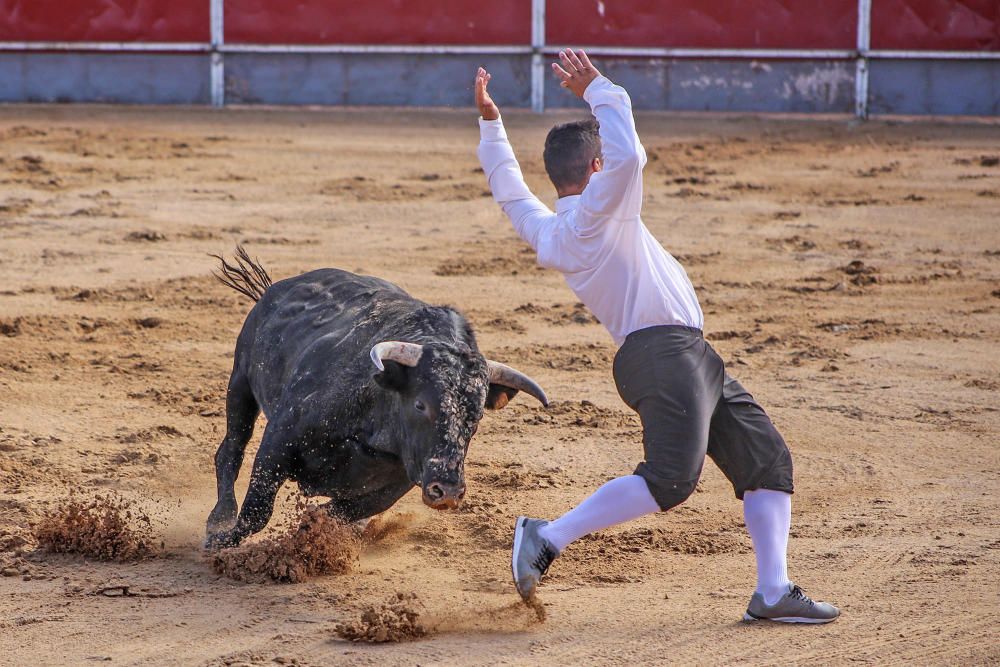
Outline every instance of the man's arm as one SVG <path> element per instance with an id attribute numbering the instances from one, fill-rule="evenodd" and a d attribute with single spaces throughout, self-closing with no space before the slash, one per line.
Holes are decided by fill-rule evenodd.
<path id="1" fill-rule="evenodd" d="M 583 51 L 575 52 L 566 50 L 560 53 L 561 64 L 553 64 L 553 70 L 561 81 L 561 85 L 588 102 L 599 123 L 603 155 L 603 169 L 592 176 L 582 195 L 577 216 L 577 229 L 584 236 L 609 218 L 630 219 L 639 216 L 642 202 L 642 169 L 646 162 L 646 155 L 636 133 L 630 99 L 626 91 L 601 75 Z"/>
<path id="2" fill-rule="evenodd" d="M 478 155 L 494 197 L 508 216 L 519 235 L 537 251 L 544 222 L 553 215 L 552 211 L 533 195 L 524 181 L 522 173 L 509 143 L 500 117 L 499 110 L 487 91 L 490 76 L 483 67 L 478 69 L 475 84 L 476 100 L 481 116 L 480 122 L 481 138 L 478 150 Z"/>

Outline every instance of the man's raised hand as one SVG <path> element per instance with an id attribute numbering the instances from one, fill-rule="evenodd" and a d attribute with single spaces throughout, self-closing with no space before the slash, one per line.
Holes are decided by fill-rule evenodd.
<path id="1" fill-rule="evenodd" d="M 497 106 L 493 101 L 487 90 L 488 83 L 491 76 L 482 66 L 477 70 L 475 85 L 475 97 L 477 106 L 481 116 L 484 120 L 495 120 L 499 118 L 499 110 Z"/>
<path id="2" fill-rule="evenodd" d="M 594 66 L 585 52 L 581 50 L 575 52 L 568 49 L 559 52 L 560 63 L 552 63 L 553 72 L 560 80 L 560 85 L 568 89 L 578 97 L 582 98 L 585 91 L 592 81 L 602 75 Z"/>

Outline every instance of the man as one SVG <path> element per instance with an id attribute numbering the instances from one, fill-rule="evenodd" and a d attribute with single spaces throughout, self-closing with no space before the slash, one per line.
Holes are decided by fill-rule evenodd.
<path id="1" fill-rule="evenodd" d="M 636 133 L 628 93 L 601 75 L 583 51 L 564 50 L 552 68 L 562 85 L 589 104 L 596 120 L 557 125 L 549 132 L 544 149 L 545 168 L 559 195 L 554 214 L 528 190 L 503 128 L 498 109 L 486 89 L 491 76 L 480 67 L 475 85 L 481 132 L 478 155 L 494 196 L 522 238 L 536 250 L 540 265 L 561 271 L 570 287 L 609 331 L 620 348 L 614 360 L 614 376 L 621 399 L 641 416 L 645 460 L 630 474 L 607 482 L 570 512 L 551 522 L 519 516 L 515 528 L 512 563 L 515 585 L 522 598 L 529 599 L 552 561 L 573 541 L 589 533 L 681 504 L 694 491 L 707 453 L 726 475 L 744 506 L 745 521 L 754 546 L 759 580 L 743 619 L 812 623 L 831 622 L 840 615 L 836 606 L 813 601 L 787 579 L 786 552 L 791 510 L 792 462 L 785 442 L 752 396 L 726 372 L 722 360 L 702 337 L 703 315 L 692 286 L 682 266 L 664 250 L 641 221 L 642 171 L 647 159 Z"/>

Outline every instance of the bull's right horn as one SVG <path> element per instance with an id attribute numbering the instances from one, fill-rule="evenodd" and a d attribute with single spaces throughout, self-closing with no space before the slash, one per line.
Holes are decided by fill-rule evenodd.
<path id="1" fill-rule="evenodd" d="M 407 342 L 393 341 L 385 341 L 377 344 L 371 349 L 370 356 L 375 366 L 381 371 L 385 370 L 383 361 L 388 360 L 396 362 L 409 367 L 415 367 L 418 363 L 423 351 L 422 345 Z"/>

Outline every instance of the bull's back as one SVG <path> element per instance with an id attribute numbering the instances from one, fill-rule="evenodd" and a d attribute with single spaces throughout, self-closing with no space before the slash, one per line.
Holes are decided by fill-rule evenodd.
<path id="1" fill-rule="evenodd" d="M 398 286 L 380 279 L 335 269 L 320 269 L 274 283 L 264 294 L 248 316 L 238 341 L 236 365 L 248 378 L 256 396 L 266 414 L 270 405 L 274 404 L 291 385 L 310 381 L 311 374 L 327 383 L 338 381 L 338 376 L 369 362 L 366 357 L 370 341 L 380 324 L 379 312 L 416 301 Z"/>

